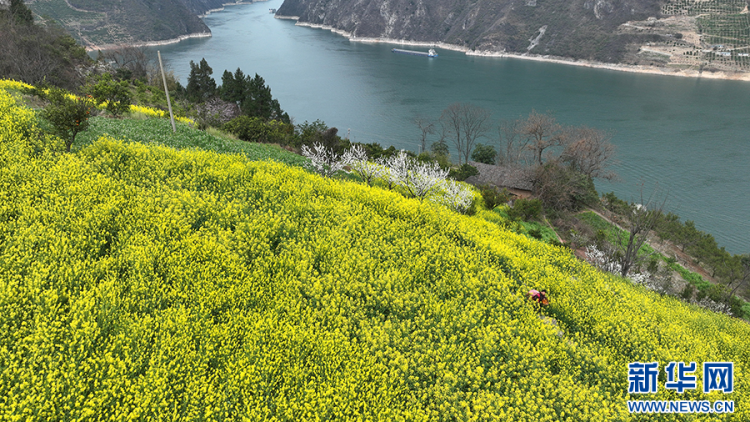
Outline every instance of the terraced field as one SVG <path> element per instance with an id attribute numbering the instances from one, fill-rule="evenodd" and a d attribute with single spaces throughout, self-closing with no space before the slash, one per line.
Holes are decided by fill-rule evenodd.
<path id="1" fill-rule="evenodd" d="M 680 42 L 677 43 L 676 55 L 674 63 L 691 64 L 695 66 L 712 66 L 721 70 L 745 70 L 750 69 L 750 14 L 748 14 L 748 3 L 744 0 L 712 0 L 708 1 L 694 0 L 669 0 L 662 8 L 662 14 L 666 16 L 682 16 L 688 18 L 689 25 L 685 29 L 694 31 L 698 39 L 691 44 L 684 45 Z"/>
<path id="2" fill-rule="evenodd" d="M 146 3 L 129 0 L 116 2 L 110 1 L 64 0 L 35 0 L 27 5 L 38 17 L 50 18 L 61 24 L 84 46 L 92 47 L 128 43 L 138 43 L 171 39 L 188 34 L 210 32 L 204 23 L 183 5 L 175 0 L 168 0 L 155 3 L 151 2 Z"/>

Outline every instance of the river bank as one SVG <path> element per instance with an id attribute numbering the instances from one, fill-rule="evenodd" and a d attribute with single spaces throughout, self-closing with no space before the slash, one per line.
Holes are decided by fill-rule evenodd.
<path id="1" fill-rule="evenodd" d="M 260 2 L 269 1 L 267 0 L 256 0 L 252 1 L 241 1 L 223 4 L 221 8 L 211 9 L 207 11 L 203 14 L 202 15 L 198 15 L 199 18 L 204 18 L 211 14 L 211 13 L 218 12 L 225 10 L 225 6 L 243 5 L 254 4 L 252 3 Z"/>
<path id="2" fill-rule="evenodd" d="M 338 29 L 328 25 L 314 24 L 299 21 L 299 16 L 280 16 L 276 15 L 277 19 L 293 20 L 297 21 L 294 25 L 305 27 L 328 30 L 339 35 L 346 37 L 352 42 L 371 43 L 379 43 L 420 47 L 430 47 L 462 52 L 470 56 L 508 58 L 555 63 L 577 66 L 635 73 L 651 74 L 669 76 L 746 81 L 750 81 L 750 72 L 713 72 L 688 69 L 673 69 L 662 67 L 621 64 L 606 63 L 586 60 L 578 60 L 555 56 L 530 54 L 513 53 L 482 50 L 475 51 L 462 46 L 441 42 L 428 42 L 372 37 L 355 37 L 349 32 Z"/>
<path id="3" fill-rule="evenodd" d="M 210 32 L 196 33 L 183 35 L 172 39 L 135 43 L 108 44 L 98 45 L 89 45 L 85 47 L 87 51 L 107 50 L 125 46 L 132 47 L 149 47 L 167 45 L 179 43 L 181 41 L 193 38 L 207 38 L 212 36 L 212 33 Z"/>

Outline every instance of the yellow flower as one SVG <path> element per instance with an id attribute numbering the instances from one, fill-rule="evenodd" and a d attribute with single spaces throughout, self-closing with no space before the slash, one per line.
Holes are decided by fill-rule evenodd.
<path id="1" fill-rule="evenodd" d="M 30 89 L 34 86 L 22 82 L 13 80 L 5 79 L 0 79 L 0 89 L 14 89 L 18 90 L 24 88 Z"/>

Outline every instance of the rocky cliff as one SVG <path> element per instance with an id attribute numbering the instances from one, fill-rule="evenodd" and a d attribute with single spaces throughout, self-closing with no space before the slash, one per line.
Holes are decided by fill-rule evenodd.
<path id="1" fill-rule="evenodd" d="M 285 0 L 277 15 L 298 16 L 300 22 L 327 25 L 350 33 L 356 37 L 374 37 L 429 42 L 443 42 L 477 50 L 523 53 L 527 52 L 609 62 L 616 62 L 622 59 L 628 45 L 644 42 L 647 37 L 658 38 L 652 34 L 622 33 L 616 29 L 623 23 L 659 16 L 664 0 L 394 0 Z"/>

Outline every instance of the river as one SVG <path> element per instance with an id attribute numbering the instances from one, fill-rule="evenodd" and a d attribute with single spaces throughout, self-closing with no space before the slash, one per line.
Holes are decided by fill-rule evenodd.
<path id="1" fill-rule="evenodd" d="M 750 253 L 750 82 L 640 74 L 510 58 L 477 57 L 440 49 L 438 59 L 394 54 L 390 51 L 395 45 L 356 43 L 326 30 L 295 26 L 293 21 L 275 19 L 268 9 L 280 7 L 282 0 L 227 7 L 204 18 L 214 35 L 210 38 L 191 39 L 158 48 L 173 71 L 186 84 L 190 61 L 208 60 L 218 84 L 224 70 L 240 68 L 247 74 L 261 74 L 284 109 L 298 122 L 321 119 L 355 142 L 376 142 L 417 151 L 419 132 L 412 119 L 419 116 L 436 119 L 444 108 L 455 102 L 470 102 L 491 111 L 496 122 L 527 116 L 531 111 L 552 112 L 561 124 L 586 125 L 613 132 L 619 163 L 615 169 L 621 179 L 617 182 L 596 182 L 599 192 L 614 191 L 620 198 L 639 201 L 641 189 L 647 196 L 656 189 L 668 198 L 666 208 L 695 223 L 698 228 L 710 233 L 731 253 Z M 497 143 L 496 129 L 490 138 L 479 142 Z"/>

